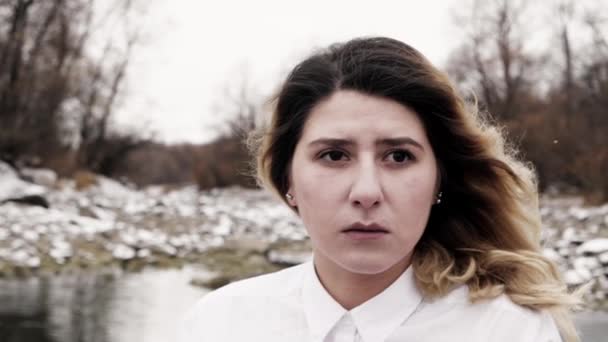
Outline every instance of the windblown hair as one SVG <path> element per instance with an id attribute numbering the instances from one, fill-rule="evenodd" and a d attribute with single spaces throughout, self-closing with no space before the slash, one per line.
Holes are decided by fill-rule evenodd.
<path id="1" fill-rule="evenodd" d="M 412 262 L 418 286 L 426 297 L 441 297 L 457 286 L 468 285 L 471 301 L 495 297 L 504 293 L 515 303 L 536 310 L 547 310 L 551 312 L 565 341 L 580 341 L 569 314 L 570 308 L 580 304 L 580 297 L 569 293 L 555 265 L 541 254 L 540 235 L 541 228 L 536 177 L 532 166 L 519 160 L 515 149 L 506 144 L 502 131 L 474 106 L 468 106 L 451 84 L 446 75 L 438 70 L 417 50 L 397 40 L 379 37 L 356 39 L 329 47 L 309 57 L 296 66 L 288 76 L 274 99 L 272 121 L 267 132 L 250 141 L 257 150 L 257 170 L 260 183 L 273 191 L 283 200 L 288 187 L 289 166 L 308 115 L 313 107 L 339 90 L 351 90 L 396 101 L 414 110 L 422 121 L 438 163 L 441 178 L 442 204 L 433 206 L 426 229 L 414 252 Z"/>

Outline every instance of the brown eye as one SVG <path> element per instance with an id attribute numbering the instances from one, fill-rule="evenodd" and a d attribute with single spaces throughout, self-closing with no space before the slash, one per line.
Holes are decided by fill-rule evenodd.
<path id="1" fill-rule="evenodd" d="M 397 150 L 390 153 L 389 152 L 389 156 L 392 156 L 392 161 L 394 161 L 398 163 L 402 163 L 406 161 L 407 160 L 412 160 L 413 156 L 408 151 L 404 150 Z"/>
<path id="2" fill-rule="evenodd" d="M 330 161 L 340 161 L 345 155 L 343 152 L 334 150 L 335 151 L 330 151 L 326 152 L 321 155 L 321 158 Z"/>

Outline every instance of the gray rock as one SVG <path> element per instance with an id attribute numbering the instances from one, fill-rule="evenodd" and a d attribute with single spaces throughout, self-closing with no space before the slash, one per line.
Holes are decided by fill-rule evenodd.
<path id="1" fill-rule="evenodd" d="M 590 271 L 586 269 L 568 269 L 564 274 L 564 281 L 570 286 L 582 285 L 592 279 L 592 275 Z"/>
<path id="2" fill-rule="evenodd" d="M 577 248 L 576 252 L 580 255 L 591 254 L 599 254 L 604 252 L 608 252 L 608 238 L 597 238 L 585 242 Z"/>
<path id="3" fill-rule="evenodd" d="M 0 173 L 0 202 L 5 202 L 12 199 L 17 199 L 29 196 L 43 196 L 47 191 L 44 187 L 23 181 L 14 172 L 10 172 Z"/>
<path id="4" fill-rule="evenodd" d="M 598 257 L 599 262 L 604 266 L 608 266 L 608 252 L 602 252 Z"/>
<path id="5" fill-rule="evenodd" d="M 552 248 L 545 248 L 542 250 L 542 254 L 549 259 L 555 262 L 559 262 L 562 260 L 562 256 Z"/>
<path id="6" fill-rule="evenodd" d="M 49 169 L 24 168 L 20 172 L 23 178 L 26 180 L 36 184 L 48 187 L 54 186 L 58 178 L 56 173 Z"/>
<path id="7" fill-rule="evenodd" d="M 575 269 L 584 269 L 593 270 L 600 267 L 600 263 L 596 257 L 579 257 L 574 260 L 573 265 Z"/>
<path id="8" fill-rule="evenodd" d="M 0 160 L 0 177 L 2 177 L 4 175 L 12 176 L 14 177 L 18 177 L 16 172 L 12 166 Z"/>

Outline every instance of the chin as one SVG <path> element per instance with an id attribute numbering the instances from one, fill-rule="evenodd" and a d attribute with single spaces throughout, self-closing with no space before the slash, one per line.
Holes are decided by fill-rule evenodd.
<path id="1" fill-rule="evenodd" d="M 357 258 L 353 258 L 340 263 L 338 263 L 341 267 L 348 271 L 352 273 L 366 275 L 370 275 L 381 274 L 389 270 L 393 267 L 397 266 L 403 259 L 391 260 L 380 258 L 376 260 L 369 257 L 361 257 Z"/>

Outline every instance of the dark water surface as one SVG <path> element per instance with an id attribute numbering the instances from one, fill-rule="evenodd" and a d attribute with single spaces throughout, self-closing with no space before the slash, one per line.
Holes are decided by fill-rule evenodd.
<path id="1" fill-rule="evenodd" d="M 0 342 L 119 342 L 124 341 L 163 342 L 175 340 L 176 324 L 191 305 L 207 291 L 188 284 L 195 270 L 187 268 L 182 270 L 148 270 L 138 273 L 128 273 L 110 272 L 91 274 L 65 275 L 49 278 L 36 278 L 18 281 L 0 280 Z"/>
<path id="2" fill-rule="evenodd" d="M 207 290 L 191 286 L 189 282 L 193 275 L 202 272 L 191 268 L 185 268 L 181 270 L 156 270 L 150 269 L 137 273 L 103 272 L 21 280 L 0 280 L 0 342 L 120 342 L 125 341 L 162 342 L 174 340 L 177 325 L 183 315 Z M 583 342 L 608 342 L 608 313 L 594 313 L 586 312 L 577 315 L 577 323 L 583 335 Z"/>

